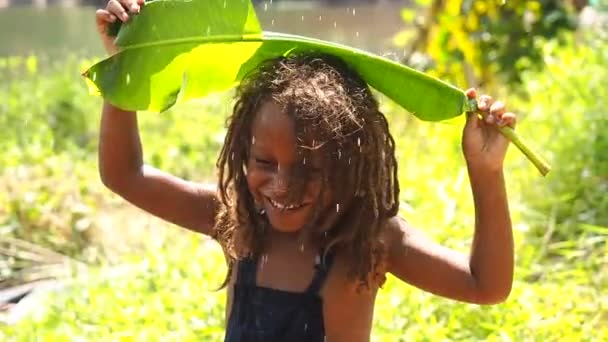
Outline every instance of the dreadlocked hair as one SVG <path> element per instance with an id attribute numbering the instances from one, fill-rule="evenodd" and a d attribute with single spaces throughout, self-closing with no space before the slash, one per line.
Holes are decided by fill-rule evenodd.
<path id="1" fill-rule="evenodd" d="M 302 229 L 327 251 L 332 247 L 345 252 L 351 261 L 349 277 L 368 288 L 371 275 L 375 275 L 384 250 L 381 234 L 386 221 L 398 212 L 399 188 L 394 140 L 389 131 L 387 121 L 371 91 L 361 77 L 335 56 L 307 52 L 268 60 L 244 77 L 236 91 L 236 100 L 233 111 L 227 122 L 227 134 L 217 162 L 219 173 L 219 194 L 223 204 L 216 221 L 215 236 L 223 248 L 228 264 L 228 272 L 222 287 L 229 282 L 235 262 L 243 257 L 259 255 L 263 251 L 266 234 L 270 228 L 267 218 L 259 213 L 247 186 L 246 167 L 253 138 L 251 130 L 257 112 L 264 102 L 273 101 L 280 105 L 293 120 L 298 141 L 310 143 L 298 147 L 299 167 L 293 172 L 289 186 L 291 198 L 301 196 L 309 177 L 306 160 L 314 150 L 321 150 L 322 174 L 321 194 L 328 190 L 333 204 L 321 206 L 321 201 L 317 199 L 312 221 Z M 323 221 L 332 223 L 329 229 L 323 225 Z"/>

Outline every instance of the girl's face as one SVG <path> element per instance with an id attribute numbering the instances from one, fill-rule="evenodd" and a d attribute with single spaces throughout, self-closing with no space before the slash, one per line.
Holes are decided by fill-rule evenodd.
<path id="1" fill-rule="evenodd" d="M 322 176 L 320 161 L 312 154 L 312 160 L 305 162 L 310 163 L 309 180 L 304 186 L 303 196 L 296 203 L 288 201 L 290 193 L 289 185 L 293 170 L 301 162 L 298 156 L 298 145 L 293 120 L 283 110 L 279 105 L 272 101 L 267 101 L 260 107 L 252 125 L 252 138 L 249 156 L 247 163 L 247 179 L 249 190 L 257 204 L 263 208 L 272 227 L 280 232 L 297 232 L 312 219 L 315 206 L 321 192 Z M 326 190 L 322 199 L 321 209 L 323 213 L 329 204 L 329 194 Z"/>

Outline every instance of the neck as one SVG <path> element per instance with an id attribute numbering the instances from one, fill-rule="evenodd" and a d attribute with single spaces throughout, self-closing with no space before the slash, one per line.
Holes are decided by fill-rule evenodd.
<path id="1" fill-rule="evenodd" d="M 280 246 L 281 249 L 285 248 L 285 249 L 301 251 L 314 250 L 318 250 L 318 243 L 313 242 L 308 235 L 300 231 L 296 232 L 283 232 L 273 229 L 271 229 L 268 236 L 269 247 L 271 248 Z"/>

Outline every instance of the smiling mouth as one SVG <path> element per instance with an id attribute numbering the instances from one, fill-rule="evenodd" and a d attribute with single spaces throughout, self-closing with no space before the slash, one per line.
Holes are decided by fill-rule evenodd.
<path id="1" fill-rule="evenodd" d="M 285 211 L 290 210 L 296 210 L 308 205 L 307 203 L 293 204 L 288 204 L 290 205 L 285 204 L 275 201 L 268 197 L 266 197 L 266 198 L 271 205 L 273 207 L 277 209 Z"/>

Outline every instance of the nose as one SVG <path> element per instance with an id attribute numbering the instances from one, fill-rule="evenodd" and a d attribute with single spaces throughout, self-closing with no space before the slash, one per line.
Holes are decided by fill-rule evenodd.
<path id="1" fill-rule="evenodd" d="M 290 173 L 285 170 L 281 170 L 274 175 L 272 182 L 272 192 L 274 196 L 279 198 L 284 197 L 289 193 Z"/>

